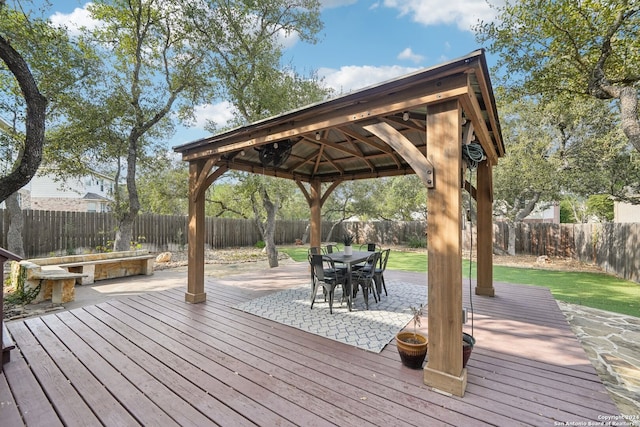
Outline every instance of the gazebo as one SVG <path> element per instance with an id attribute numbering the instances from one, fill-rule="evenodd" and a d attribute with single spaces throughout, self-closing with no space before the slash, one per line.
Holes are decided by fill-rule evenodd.
<path id="1" fill-rule="evenodd" d="M 477 295 L 493 296 L 492 259 L 492 168 L 504 154 L 504 147 L 484 50 L 478 50 L 464 57 L 389 81 L 174 148 L 189 165 L 188 285 L 185 300 L 191 304 L 206 301 L 204 289 L 204 249 L 205 190 L 228 169 L 267 175 L 295 181 L 309 203 L 311 223 L 310 244 L 319 247 L 321 240 L 321 208 L 329 195 L 342 181 L 417 174 L 427 188 L 428 206 L 428 320 L 429 358 L 424 370 L 424 383 L 432 387 L 459 396 L 464 395 L 467 379 L 466 368 L 462 368 L 462 190 L 468 191 L 477 202 Z M 480 152 L 475 187 L 465 179 L 463 150 L 472 145 Z"/>

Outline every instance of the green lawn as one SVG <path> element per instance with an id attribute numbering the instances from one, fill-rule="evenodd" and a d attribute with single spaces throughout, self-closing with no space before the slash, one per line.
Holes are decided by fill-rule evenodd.
<path id="1" fill-rule="evenodd" d="M 640 317 L 640 284 L 620 279 L 606 274 L 579 272 L 571 272 L 543 269 L 494 266 L 493 271 L 494 281 L 548 287 L 551 291 L 553 296 L 558 300 L 604 310 Z M 389 259 L 387 268 L 406 271 L 427 272 L 427 256 L 425 252 L 396 251 L 392 250 Z M 307 261 L 307 247 L 284 247 L 279 249 L 298 261 Z M 475 263 L 471 264 L 471 272 L 469 272 L 469 261 L 463 260 L 463 277 L 476 276 Z"/>

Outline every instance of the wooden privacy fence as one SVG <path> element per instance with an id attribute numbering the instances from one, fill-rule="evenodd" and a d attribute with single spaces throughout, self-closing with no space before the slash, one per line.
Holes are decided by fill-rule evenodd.
<path id="1" fill-rule="evenodd" d="M 57 254 L 72 254 L 83 251 L 104 251 L 112 247 L 115 236 L 117 221 L 112 213 L 43 211 L 39 210 L 24 210 L 23 215 L 24 224 L 23 233 L 23 241 L 26 258 L 46 256 Z M 179 250 L 186 249 L 188 218 L 184 216 L 142 214 L 134 221 L 133 245 L 139 244 L 152 251 Z M 253 246 L 262 239 L 253 220 L 218 218 L 206 218 L 205 228 L 206 232 L 205 243 L 211 247 L 217 248 Z M 303 235 L 307 221 L 279 221 L 276 233 L 277 244 L 292 243 Z M 7 247 L 8 215 L 4 214 L 0 223 L 0 247 Z"/>
<path id="2" fill-rule="evenodd" d="M 39 210 L 24 210 L 23 215 L 24 224 L 23 233 L 23 242 L 26 258 L 109 250 L 112 246 L 118 222 L 112 213 L 43 211 Z M 134 244 L 139 244 L 153 252 L 186 249 L 188 220 L 186 216 L 177 216 L 146 214 L 140 214 L 134 223 Z M 334 228 L 331 239 L 339 242 L 347 230 L 358 237 L 358 242 L 374 241 L 386 244 L 403 244 L 416 235 L 424 235 L 424 223 L 415 222 L 384 222 L 358 223 L 354 222 L 344 223 Z M 207 217 L 205 224 L 205 244 L 213 248 L 246 247 L 255 245 L 262 238 L 253 220 Z M 307 235 L 308 220 L 277 220 L 275 239 L 276 244 L 292 244 Z M 8 215 L 0 209 L 0 247 L 7 247 Z M 326 236 L 331 228 L 331 223 L 324 221 L 322 235 Z"/>
<path id="3" fill-rule="evenodd" d="M 515 254 L 572 258 L 586 263 L 598 265 L 606 272 L 631 281 L 640 282 L 640 223 L 605 223 L 571 224 L 527 223 L 518 223 L 515 228 Z M 506 251 L 508 247 L 509 232 L 507 223 L 494 223 L 494 246 Z"/>
<path id="4" fill-rule="evenodd" d="M 600 265 L 606 272 L 640 283 L 640 223 L 616 224 L 574 224 L 520 223 L 515 226 L 516 254 L 558 256 L 578 259 L 584 262 Z M 51 211 L 23 210 L 24 223 L 23 236 L 25 256 L 29 258 L 85 251 L 100 251 L 110 247 L 115 237 L 116 221 L 112 213 L 55 212 Z M 151 251 L 180 250 L 187 248 L 187 217 L 149 214 L 141 214 L 134 223 L 134 240 Z M 356 236 L 357 243 L 376 242 L 382 245 L 400 245 L 425 236 L 425 223 L 420 221 L 410 222 L 373 221 L 369 222 L 345 222 L 335 228 L 330 239 L 339 242 L 346 231 Z M 254 246 L 262 238 L 253 220 L 208 217 L 206 221 L 205 243 L 211 248 L 221 248 Z M 307 235 L 308 220 L 279 220 L 276 227 L 275 244 L 291 244 Z M 494 247 L 507 251 L 509 228 L 506 223 L 494 223 Z M 0 247 L 7 247 L 8 215 L 0 209 Z M 322 237 L 326 237 L 332 224 L 326 221 L 323 225 Z M 469 230 L 465 230 L 465 245 L 472 241 L 468 238 Z"/>

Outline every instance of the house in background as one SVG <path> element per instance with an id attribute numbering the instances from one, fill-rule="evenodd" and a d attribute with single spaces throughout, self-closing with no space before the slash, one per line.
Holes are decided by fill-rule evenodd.
<path id="1" fill-rule="evenodd" d="M 528 215 L 522 222 L 529 223 L 547 223 L 560 224 L 560 207 L 559 203 L 555 202 L 550 204 L 546 204 L 542 207 L 536 207 L 531 214 Z"/>
<path id="2" fill-rule="evenodd" d="M 633 205 L 633 204 L 615 201 L 614 204 L 614 223 L 635 223 L 640 222 L 640 205 Z"/>
<path id="3" fill-rule="evenodd" d="M 55 179 L 51 168 L 40 168 L 32 180 L 19 191 L 20 204 L 22 209 L 83 212 L 109 212 L 109 205 L 112 201 L 115 188 L 115 181 L 111 178 L 97 172 L 93 172 L 81 178 L 71 178 L 62 182 Z"/>

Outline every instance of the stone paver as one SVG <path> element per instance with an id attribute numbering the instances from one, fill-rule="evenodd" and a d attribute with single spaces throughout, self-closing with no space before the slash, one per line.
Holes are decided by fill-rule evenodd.
<path id="1" fill-rule="evenodd" d="M 589 358 L 622 414 L 630 417 L 628 425 L 640 426 L 640 318 L 619 314 L 558 301 L 558 304 L 585 350 Z"/>

